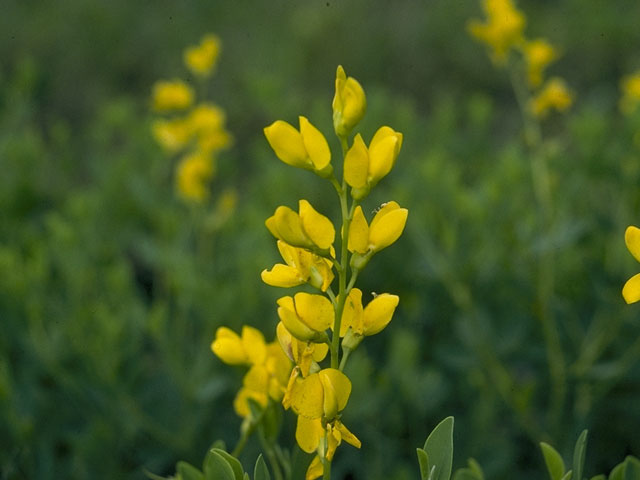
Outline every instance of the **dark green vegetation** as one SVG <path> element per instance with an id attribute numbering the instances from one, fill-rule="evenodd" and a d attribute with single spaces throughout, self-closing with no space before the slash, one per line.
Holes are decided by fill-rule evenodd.
<path id="1" fill-rule="evenodd" d="M 284 168 L 269 149 L 261 128 L 278 118 L 294 123 L 301 112 L 325 132 L 331 132 L 331 102 L 336 64 L 340 64 L 366 88 L 369 110 L 362 131 L 367 142 L 380 122 L 406 135 L 397 165 L 364 206 L 370 210 L 391 197 L 410 210 L 407 230 L 401 240 L 369 265 L 362 286 L 400 295 L 400 306 L 388 330 L 353 353 L 348 370 L 354 389 L 344 420 L 363 443 L 362 451 L 342 446 L 335 459 L 333 478 L 414 479 L 420 476 L 414 451 L 442 417 L 456 416 L 454 469 L 463 466 L 467 457 L 477 458 L 488 478 L 542 478 L 546 473 L 538 442 L 548 442 L 569 459 L 580 431 L 590 429 L 585 475 L 609 471 L 628 454 L 640 454 L 640 307 L 623 305 L 620 287 L 640 266 L 624 248 L 624 227 L 640 223 L 640 116 L 622 117 L 617 109 L 619 77 L 640 67 L 640 5 L 632 0 L 519 1 L 531 35 L 548 37 L 564 54 L 549 72 L 562 75 L 577 95 L 569 115 L 551 117 L 545 124 L 554 211 L 550 225 L 544 225 L 532 191 L 530 159 L 521 139 L 521 122 L 507 76 L 492 66 L 483 48 L 466 34 L 465 21 L 481 13 L 476 1 L 377 1 L 242 2 L 94 1 L 34 2 L 11 0 L 3 2 L 0 22 L 0 478 L 143 478 L 143 469 L 170 475 L 180 459 L 199 465 L 211 442 L 220 437 L 233 446 L 240 423 L 230 406 L 242 374 L 224 366 L 208 350 L 216 326 L 249 324 L 271 333 L 277 320 L 273 305 L 282 292 L 261 284 L 259 272 L 280 259 L 263 222 L 277 206 L 306 196 L 318 210 L 335 218 L 338 210 L 328 189 L 308 172 Z M 212 198 L 230 186 L 238 191 L 238 204 L 231 218 L 210 217 L 216 202 L 205 211 L 184 205 L 173 194 L 172 163 L 150 138 L 149 94 L 156 79 L 183 76 L 181 50 L 210 30 L 221 36 L 224 51 L 211 87 L 212 97 L 226 110 L 236 146 L 221 156 Z M 538 303 L 540 257 L 552 251 L 554 284 L 549 303 L 562 347 L 564 390 L 554 402 Z M 258 443 L 245 450 L 245 469 L 253 468 Z M 287 428 L 282 443 L 293 444 L 293 428 Z"/>

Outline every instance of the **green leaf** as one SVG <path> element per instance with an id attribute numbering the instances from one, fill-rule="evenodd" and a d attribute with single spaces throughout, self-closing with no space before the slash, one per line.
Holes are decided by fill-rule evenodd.
<path id="1" fill-rule="evenodd" d="M 236 478 L 233 470 L 231 466 L 223 456 L 219 454 L 217 449 L 215 450 L 210 450 L 205 457 L 203 468 L 204 472 L 205 480 L 235 480 Z"/>
<path id="2" fill-rule="evenodd" d="M 551 480 L 561 480 L 565 472 L 565 467 L 562 458 L 558 452 L 550 445 L 544 442 L 541 442 L 540 445 Z"/>
<path id="3" fill-rule="evenodd" d="M 225 451 L 220 449 L 213 449 L 212 451 L 216 452 L 224 458 L 228 463 L 232 469 L 234 474 L 235 480 L 243 480 L 244 470 L 241 464 L 238 459 L 233 456 Z"/>
<path id="4" fill-rule="evenodd" d="M 626 463 L 626 460 L 619 464 L 615 467 L 614 467 L 609 476 L 609 480 L 624 480 Z"/>
<path id="5" fill-rule="evenodd" d="M 243 480 L 251 480 L 248 474 L 248 473 L 245 472 L 243 478 Z"/>
<path id="6" fill-rule="evenodd" d="M 473 458 L 468 459 L 469 469 L 473 471 L 477 476 L 480 480 L 484 480 L 484 474 L 480 464 Z"/>
<path id="7" fill-rule="evenodd" d="M 624 480 L 640 480 L 640 461 L 636 458 L 632 456 L 627 456 L 625 460 L 625 465 Z"/>
<path id="8" fill-rule="evenodd" d="M 571 480 L 572 478 L 573 471 L 571 470 L 569 470 L 562 478 L 562 480 Z"/>
<path id="9" fill-rule="evenodd" d="M 257 459 L 254 470 L 254 480 L 270 480 L 270 475 L 262 454 L 260 454 Z"/>
<path id="10" fill-rule="evenodd" d="M 145 469 L 144 470 L 144 474 L 149 478 L 152 480 L 172 480 L 158 475 L 157 475 Z"/>
<path id="11" fill-rule="evenodd" d="M 202 472 L 195 467 L 184 461 L 179 461 L 176 468 L 179 476 L 181 480 L 204 480 L 204 476 Z"/>
<path id="12" fill-rule="evenodd" d="M 424 450 L 427 454 L 430 466 L 431 464 L 428 480 L 449 480 L 451 476 L 453 455 L 453 436 L 454 418 L 450 416 L 446 418 L 436 426 L 427 439 L 424 446 Z"/>
<path id="13" fill-rule="evenodd" d="M 479 464 L 472 458 L 468 460 L 468 467 L 460 469 L 456 471 L 453 477 L 454 480 L 484 480 L 484 475 L 482 470 Z"/>
<path id="14" fill-rule="evenodd" d="M 598 475 L 597 475 L 591 478 L 590 480 L 606 480 L 606 475 L 602 474 Z"/>
<path id="15" fill-rule="evenodd" d="M 421 480 L 427 480 L 429 475 L 429 462 L 427 453 L 423 449 L 417 448 L 416 450 L 418 458 L 419 466 L 420 468 Z"/>
<path id="16" fill-rule="evenodd" d="M 588 432 L 587 430 L 583 430 L 578 439 L 575 446 L 574 452 L 573 465 L 573 469 L 572 469 L 574 473 L 573 478 L 575 480 L 583 480 L 583 472 L 585 457 Z"/>

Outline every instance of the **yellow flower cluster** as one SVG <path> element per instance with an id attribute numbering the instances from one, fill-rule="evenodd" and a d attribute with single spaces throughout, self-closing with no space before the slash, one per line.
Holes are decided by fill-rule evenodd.
<path id="1" fill-rule="evenodd" d="M 634 112 L 640 104 L 640 70 L 624 77 L 621 82 L 621 87 L 623 95 L 619 105 L 623 113 L 630 114 Z"/>
<path id="2" fill-rule="evenodd" d="M 195 104 L 196 96 L 193 88 L 183 80 L 176 79 L 169 81 L 159 81 L 154 85 L 152 93 L 152 106 L 155 111 L 165 115 L 152 123 L 152 132 L 157 142 L 169 153 L 181 155 L 176 170 L 176 189 L 180 196 L 187 201 L 201 204 L 208 198 L 210 182 L 216 172 L 216 154 L 231 144 L 232 139 L 225 127 L 226 120 L 224 111 L 217 105 L 204 101 Z M 184 60 L 187 67 L 197 77 L 207 77 L 214 71 L 220 48 L 220 42 L 216 36 L 209 34 L 204 36 L 200 45 L 187 48 L 184 53 Z"/>
<path id="3" fill-rule="evenodd" d="M 474 20 L 470 21 L 468 25 L 469 32 L 477 39 L 493 49 L 491 57 L 496 64 L 504 64 L 507 60 L 511 49 L 522 42 L 524 29 L 526 22 L 524 15 L 514 6 L 511 0 L 483 0 L 483 9 L 487 17 L 485 22 Z"/>
<path id="4" fill-rule="evenodd" d="M 343 441 L 360 448 L 360 441 L 342 422 L 342 411 L 346 408 L 351 392 L 351 381 L 343 372 L 348 357 L 365 337 L 379 333 L 390 323 L 399 301 L 398 296 L 386 293 L 376 295 L 364 306 L 362 291 L 354 286 L 358 275 L 374 254 L 394 243 L 402 235 L 409 212 L 392 200 L 379 207 L 369 224 L 361 204 L 374 186 L 392 170 L 402 146 L 403 135 L 387 126 L 379 128 L 367 146 L 359 132 L 350 142 L 350 135 L 367 110 L 364 88 L 339 65 L 336 73 L 335 94 L 332 105 L 334 129 L 342 145 L 343 180 L 336 179 L 329 145 L 323 134 L 304 116 L 299 116 L 297 128 L 280 119 L 264 129 L 266 139 L 278 158 L 286 164 L 313 172 L 333 185 L 341 203 L 342 221 L 339 227 L 304 199 L 299 201 L 297 211 L 287 206 L 279 206 L 264 224 L 277 241 L 277 246 L 284 262 L 263 271 L 260 277 L 268 285 L 285 288 L 308 285 L 318 293 L 299 292 L 278 298 L 277 305 L 278 322 L 276 332 L 281 350 L 293 366 L 284 390 L 282 405 L 297 415 L 296 440 L 302 451 L 316 454 L 307 471 L 306 480 L 316 479 L 329 469 L 336 449 Z M 252 364 L 242 340 L 226 341 L 227 330 L 222 328 L 216 336 L 212 349 L 223 361 Z M 236 400 L 236 412 L 248 412 L 237 404 L 244 398 L 257 398 L 246 381 Z M 270 395 L 261 390 L 262 403 Z M 328 356 L 331 361 L 322 367 Z M 340 241 L 336 248 L 336 236 Z"/>
<path id="5" fill-rule="evenodd" d="M 549 80 L 539 92 L 531 101 L 530 106 L 534 115 L 538 117 L 543 117 L 552 109 L 562 112 L 566 111 L 572 104 L 572 96 L 565 83 L 561 78 L 555 77 Z"/>
<path id="6" fill-rule="evenodd" d="M 491 48 L 491 59 L 498 65 L 511 67 L 511 53 L 519 54 L 524 67 L 527 85 L 530 97 L 528 107 L 533 115 L 539 118 L 546 116 L 551 110 L 566 111 L 572 104 L 573 96 L 562 79 L 555 77 L 543 84 L 545 69 L 560 56 L 555 47 L 545 39 L 541 38 L 530 40 L 525 37 L 524 30 L 526 23 L 526 19 L 523 13 L 517 9 L 511 0 L 483 0 L 483 8 L 487 17 L 486 22 L 475 20 L 469 21 L 468 28 L 471 35 Z"/>
<path id="7" fill-rule="evenodd" d="M 250 416 L 250 410 L 247 400 L 251 399 L 261 406 L 266 407 L 269 397 L 277 402 L 282 400 L 292 367 L 291 363 L 277 341 L 267 344 L 261 332 L 252 327 L 244 326 L 240 336 L 225 326 L 217 329 L 215 338 L 211 345 L 212 351 L 224 362 L 231 365 L 246 365 L 250 367 L 243 380 L 243 386 L 238 393 L 234 401 L 234 408 L 237 414 L 243 417 Z"/>

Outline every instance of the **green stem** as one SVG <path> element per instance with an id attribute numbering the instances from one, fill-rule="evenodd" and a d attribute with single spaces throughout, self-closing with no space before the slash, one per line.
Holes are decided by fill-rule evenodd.
<path id="1" fill-rule="evenodd" d="M 352 350 L 349 348 L 343 348 L 343 354 L 342 358 L 340 362 L 339 369 L 341 371 L 343 371 L 346 365 L 346 363 L 350 355 Z"/>
<path id="2" fill-rule="evenodd" d="M 554 273 L 555 261 L 552 249 L 549 245 L 545 245 L 537 265 L 537 309 L 546 348 L 547 361 L 551 384 L 549 412 L 550 427 L 553 429 L 558 423 L 562 414 L 566 395 L 566 366 L 559 333 L 559 326 L 551 305 L 553 300 L 555 275 Z M 530 93 L 520 73 L 521 69 L 511 61 L 508 68 L 512 84 L 523 120 L 526 145 L 530 149 L 532 185 L 542 224 L 542 235 L 548 239 L 552 230 L 553 208 L 549 167 L 543 149 L 540 123 L 529 107 Z"/>
<path id="3" fill-rule="evenodd" d="M 325 447 L 321 450 L 322 456 L 321 458 L 323 466 L 323 480 L 331 480 L 331 461 L 326 456 L 326 452 L 328 444 L 328 433 L 325 429 L 325 437 L 324 439 Z"/>

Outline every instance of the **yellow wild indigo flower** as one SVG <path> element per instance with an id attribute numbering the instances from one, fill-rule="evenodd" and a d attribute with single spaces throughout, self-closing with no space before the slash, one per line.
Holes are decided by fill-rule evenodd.
<path id="1" fill-rule="evenodd" d="M 198 148 L 204 152 L 215 153 L 227 147 L 231 144 L 231 137 L 225 128 L 226 115 L 220 107 L 209 103 L 201 103 L 193 109 L 185 120 L 190 130 L 191 135 L 195 136 L 197 140 Z"/>
<path id="2" fill-rule="evenodd" d="M 170 120 L 160 119 L 153 122 L 152 127 L 152 133 L 158 144 L 168 152 L 174 153 L 184 148 L 190 141 L 192 133 L 188 123 L 183 118 L 176 118 Z"/>
<path id="3" fill-rule="evenodd" d="M 399 206 L 394 200 L 386 203 L 379 209 L 370 225 L 368 224 L 361 207 L 357 205 L 350 225 L 348 243 L 348 250 L 354 254 L 351 260 L 351 266 L 360 269 L 364 267 L 372 255 L 392 244 L 399 238 L 404 229 L 408 215 L 408 210 Z"/>
<path id="4" fill-rule="evenodd" d="M 203 202 L 209 196 L 208 184 L 212 178 L 215 172 L 212 158 L 202 152 L 193 152 L 184 156 L 180 161 L 177 167 L 176 180 L 176 185 L 178 192 L 183 199 L 199 203 Z"/>
<path id="5" fill-rule="evenodd" d="M 623 297 L 627 304 L 635 303 L 640 301 L 640 273 L 630 278 L 625 284 L 622 291 Z M 629 226 L 625 232 L 625 243 L 629 251 L 636 260 L 640 262 L 640 229 L 634 226 Z"/>
<path id="6" fill-rule="evenodd" d="M 331 175 L 333 171 L 331 164 L 331 153 L 327 141 L 322 133 L 303 116 L 299 116 L 299 130 L 285 121 L 279 120 L 264 128 L 264 133 L 267 140 L 279 159 L 289 165 L 313 171 L 323 178 Z"/>
<path id="7" fill-rule="evenodd" d="M 632 114 L 640 104 L 640 70 L 624 77 L 621 82 L 621 87 L 623 95 L 619 104 L 621 111 L 626 114 Z"/>
<path id="8" fill-rule="evenodd" d="M 223 362 L 233 365 L 247 365 L 251 367 L 243 379 L 243 384 L 234 401 L 234 409 L 239 416 L 246 417 L 251 414 L 247 399 L 252 399 L 263 407 L 266 407 L 269 397 L 275 401 L 281 401 L 284 395 L 292 367 L 291 363 L 277 342 L 267 344 L 261 332 L 254 328 L 244 325 L 240 336 L 225 326 L 217 329 L 215 338 L 211 346 L 212 350 Z"/>
<path id="9" fill-rule="evenodd" d="M 473 20 L 468 23 L 468 29 L 472 36 L 492 48 L 491 58 L 497 64 L 501 65 L 505 64 L 511 49 L 521 42 L 526 20 L 524 16 L 514 5 L 511 0 L 483 0 L 483 6 L 486 16 L 486 22 L 482 22 L 477 20 Z"/>
<path id="10" fill-rule="evenodd" d="M 555 77 L 548 81 L 537 95 L 531 99 L 530 107 L 533 114 L 537 117 L 545 117 L 552 108 L 560 112 L 566 111 L 571 105 L 573 101 L 573 96 L 562 79 Z"/>
<path id="11" fill-rule="evenodd" d="M 548 42 L 544 39 L 537 39 L 525 43 L 522 49 L 527 67 L 528 82 L 531 87 L 537 87 L 542 83 L 543 73 L 548 65 L 558 58 L 557 50 Z"/>
<path id="12" fill-rule="evenodd" d="M 303 417 L 298 417 L 298 423 L 296 433 L 302 432 L 299 434 L 307 449 L 300 447 L 308 453 L 326 450 L 324 457 L 331 462 L 338 446 L 344 441 L 357 448 L 361 448 L 361 441 L 351 432 L 337 419 L 330 423 L 326 423 L 326 431 L 323 427 L 320 419 L 307 419 Z M 323 475 L 323 466 L 321 453 L 318 453 L 314 458 L 308 468 L 305 476 L 305 480 L 315 480 Z M 315 442 L 317 446 L 313 449 L 310 448 Z M 327 444 L 325 446 L 325 434 Z"/>
<path id="13" fill-rule="evenodd" d="M 402 145 L 403 135 L 384 125 L 375 134 L 371 141 L 369 148 L 367 148 L 360 134 L 356 135 L 352 146 L 346 154 L 344 162 L 344 177 L 347 184 L 352 187 L 352 196 L 359 200 L 365 197 L 374 186 L 385 176 L 390 172 L 394 165 Z"/>
<path id="14" fill-rule="evenodd" d="M 327 336 L 325 332 L 334 324 L 334 311 L 332 303 L 325 296 L 300 292 L 292 297 L 288 295 L 277 300 L 278 308 L 277 312 L 281 321 L 290 334 L 299 340 L 306 341 L 322 342 L 326 340 Z"/>
<path id="15" fill-rule="evenodd" d="M 287 356 L 298 368 L 303 377 L 309 376 L 312 365 L 315 365 L 318 371 L 317 363 L 322 361 L 326 357 L 329 348 L 326 343 L 317 343 L 300 341 L 289 332 L 282 322 L 279 322 L 276 329 L 277 337 L 281 347 Z"/>
<path id="16" fill-rule="evenodd" d="M 296 431 L 296 440 L 301 449 L 308 453 L 318 452 L 317 456 L 309 467 L 305 478 L 314 479 L 322 475 L 322 456 L 331 461 L 337 448 L 343 440 L 360 449 L 361 443 L 339 420 L 338 415 L 346 406 L 351 390 L 351 381 L 338 369 L 327 368 L 301 379 L 294 370 L 287 392 L 289 405 L 298 416 Z"/>
<path id="17" fill-rule="evenodd" d="M 328 253 L 332 246 L 335 239 L 335 228 L 329 219 L 315 210 L 307 200 L 299 200 L 299 214 L 285 206 L 278 207 L 273 215 L 266 220 L 265 224 L 270 232 L 278 239 L 283 241 L 294 247 L 300 247 L 308 249 L 319 249 Z"/>
<path id="18" fill-rule="evenodd" d="M 399 302 L 399 296 L 386 293 L 377 295 L 363 309 L 362 298 L 362 291 L 357 288 L 353 288 L 349 293 L 345 305 L 342 318 L 340 336 L 343 338 L 350 328 L 354 334 L 360 337 L 375 335 L 384 329 L 389 323 Z"/>
<path id="19" fill-rule="evenodd" d="M 213 71 L 220 53 L 221 45 L 220 39 L 215 34 L 206 34 L 202 39 L 199 45 L 189 47 L 185 50 L 183 55 L 185 64 L 190 71 L 196 75 L 204 77 L 209 76 Z"/>
<path id="20" fill-rule="evenodd" d="M 174 80 L 172 81 L 159 81 L 154 84 L 152 95 L 152 103 L 153 109 L 160 112 L 164 112 L 176 110 L 184 110 L 192 105 L 194 97 L 193 89 L 185 82 L 181 80 Z"/>
<path id="21" fill-rule="evenodd" d="M 366 111 L 366 99 L 364 91 L 362 87 L 357 80 L 352 77 L 347 77 L 342 65 L 337 67 L 335 85 L 335 92 L 332 104 L 334 129 L 338 137 L 346 138 L 350 133 L 354 126 L 360 122 Z"/>
<path id="22" fill-rule="evenodd" d="M 297 286 L 307 283 L 325 292 L 333 280 L 334 276 L 332 269 L 332 263 L 327 259 L 318 256 L 308 251 L 301 248 L 294 247 L 281 240 L 277 240 L 277 245 L 281 255 L 287 264 L 277 264 L 270 270 L 263 270 L 261 277 L 263 281 L 269 285 L 286 288 Z"/>

